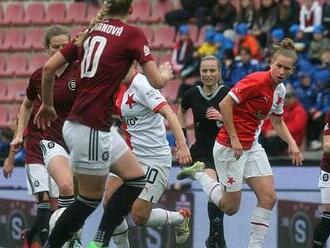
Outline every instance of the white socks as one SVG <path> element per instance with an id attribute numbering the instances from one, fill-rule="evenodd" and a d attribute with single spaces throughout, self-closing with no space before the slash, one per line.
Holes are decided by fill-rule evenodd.
<path id="1" fill-rule="evenodd" d="M 161 226 L 166 224 L 170 224 L 175 225 L 182 223 L 182 222 L 184 219 L 184 218 L 179 212 L 169 211 L 159 208 L 154 208 L 156 209 L 152 209 L 149 220 L 148 221 L 145 225 L 146 226 Z"/>
<path id="2" fill-rule="evenodd" d="M 114 232 L 112 238 L 117 248 L 130 248 L 128 236 L 128 225 L 125 218 L 119 226 L 118 225 Z"/>
<path id="3" fill-rule="evenodd" d="M 212 201 L 215 205 L 219 207 L 221 198 L 223 193 L 220 185 L 217 181 L 208 176 L 205 172 L 197 172 L 196 174 L 195 172 L 194 178 L 199 181 L 204 192 L 205 192 L 209 199 L 209 201 Z"/>
<path id="4" fill-rule="evenodd" d="M 263 248 L 263 247 L 268 229 L 269 224 L 271 216 L 271 210 L 266 209 L 258 207 L 256 207 L 252 215 L 251 220 L 251 225 L 250 240 L 248 248 Z"/>

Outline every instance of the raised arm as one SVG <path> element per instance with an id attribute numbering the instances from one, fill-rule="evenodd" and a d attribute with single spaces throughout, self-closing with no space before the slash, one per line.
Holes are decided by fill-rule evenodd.
<path id="1" fill-rule="evenodd" d="M 158 69 L 155 62 L 153 61 L 148 61 L 142 65 L 143 70 L 149 82 L 154 88 L 159 89 L 163 88 L 169 80 L 173 78 L 173 72 L 172 67 L 169 62 L 163 63 Z"/>

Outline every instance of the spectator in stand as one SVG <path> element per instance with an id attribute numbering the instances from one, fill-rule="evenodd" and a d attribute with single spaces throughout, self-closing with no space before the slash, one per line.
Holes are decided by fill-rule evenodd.
<path id="1" fill-rule="evenodd" d="M 211 24 L 216 27 L 216 30 L 221 32 L 228 29 L 232 29 L 236 19 L 236 9 L 234 5 L 228 0 L 218 0 L 214 7 L 213 8 L 211 14 Z"/>
<path id="2" fill-rule="evenodd" d="M 300 28 L 302 31 L 309 34 L 313 32 L 314 26 L 321 25 L 322 13 L 322 8 L 318 1 L 316 0 L 304 0 L 302 5 L 301 8 L 299 16 Z"/>
<path id="3" fill-rule="evenodd" d="M 301 55 L 306 53 L 308 48 L 309 42 L 309 40 L 304 36 L 304 32 L 301 30 L 299 25 L 295 24 L 294 24 L 290 26 L 289 31 L 290 35 L 294 41 L 295 43 L 295 48 L 298 53 L 298 62 L 299 62 Z"/>
<path id="4" fill-rule="evenodd" d="M 260 70 L 260 65 L 258 61 L 259 60 L 253 59 L 251 57 L 251 53 L 249 49 L 247 48 L 242 48 L 239 55 L 239 60 L 236 61 L 232 64 L 226 66 L 225 64 L 224 69 L 224 73 L 226 76 L 225 80 L 226 84 L 232 87 L 239 81 L 247 75 Z"/>
<path id="5" fill-rule="evenodd" d="M 236 18 L 236 23 L 246 23 L 248 28 L 252 28 L 253 23 L 255 15 L 255 9 L 254 11 L 253 1 L 249 0 L 240 0 L 239 2 L 239 6 Z"/>
<path id="6" fill-rule="evenodd" d="M 180 72 L 184 65 L 189 64 L 191 63 L 193 54 L 194 52 L 194 45 L 192 40 L 189 34 L 189 29 L 188 25 L 181 25 L 179 28 L 178 32 L 179 36 L 177 41 L 173 50 L 171 62 L 174 70 L 176 73 Z"/>
<path id="7" fill-rule="evenodd" d="M 287 33 L 289 27 L 294 24 L 298 24 L 299 22 L 299 17 L 300 7 L 299 3 L 295 0 L 280 0 L 278 4 L 278 9 L 277 16 L 276 27 L 284 29 Z"/>
<path id="8" fill-rule="evenodd" d="M 291 87 L 288 87 L 284 102 L 284 110 L 283 119 L 289 131 L 299 147 L 302 147 L 304 141 L 305 133 L 307 122 L 308 117 L 306 112 L 303 106 L 296 97 L 295 93 Z M 266 119 L 264 123 L 262 130 L 262 134 L 260 137 L 260 142 L 269 156 L 273 156 L 286 155 L 288 147 L 287 143 L 282 140 L 276 132 L 272 126 L 270 119 Z"/>
<path id="9" fill-rule="evenodd" d="M 253 27 L 253 34 L 256 36 L 260 43 L 262 47 L 266 47 L 268 39 L 268 35 L 273 28 L 275 27 L 277 19 L 277 7 L 273 0 L 262 0 L 260 9 L 257 11 L 256 16 Z"/>
<path id="10" fill-rule="evenodd" d="M 281 28 L 278 28 L 274 29 L 271 33 L 271 43 L 274 44 L 279 44 L 280 42 L 284 37 L 285 33 L 283 29 Z"/>
<path id="11" fill-rule="evenodd" d="M 324 3 L 323 7 L 322 8 L 322 24 L 325 28 L 327 31 L 327 37 L 330 37 L 330 0 L 326 0 Z"/>
<path id="12" fill-rule="evenodd" d="M 330 76 L 330 49 L 328 45 L 328 48 L 322 51 L 321 54 L 321 63 L 313 68 L 312 73 L 312 78 L 320 88 L 323 88 L 324 87 L 326 83 L 328 83 Z"/>
<path id="13" fill-rule="evenodd" d="M 179 9 L 168 12 L 165 16 L 165 20 L 168 25 L 174 26 L 177 28 L 182 24 L 187 23 L 190 19 L 194 18 L 196 19 L 196 23 L 199 28 L 205 25 L 207 22 L 211 12 L 211 10 L 216 1 L 217 0 L 193 0 L 195 1 L 187 0 L 180 0 L 182 8 L 183 9 Z"/>
<path id="14" fill-rule="evenodd" d="M 238 55 L 241 49 L 244 48 L 248 48 L 250 49 L 252 58 L 258 59 L 258 61 L 261 57 L 261 52 L 260 45 L 258 41 L 254 35 L 248 33 L 248 28 L 247 24 L 243 23 L 241 23 L 235 26 L 235 30 L 237 35 L 237 39 L 235 40 L 234 49 L 233 48 L 234 55 Z"/>
<path id="15" fill-rule="evenodd" d="M 227 53 L 231 52 L 232 48 L 233 50 L 233 44 L 232 40 L 231 40 L 227 38 L 221 33 L 217 33 L 214 38 L 214 42 L 217 48 L 217 52 L 216 55 L 218 59 L 222 60 Z"/>
<path id="16" fill-rule="evenodd" d="M 310 43 L 309 49 L 308 52 L 308 57 L 311 62 L 315 64 L 321 63 L 320 62 L 320 60 L 322 52 L 323 51 L 327 48 L 328 48 L 330 44 L 330 40 L 322 35 L 324 30 L 323 26 L 319 25 L 316 26 L 314 26 L 313 33 L 313 39 Z"/>

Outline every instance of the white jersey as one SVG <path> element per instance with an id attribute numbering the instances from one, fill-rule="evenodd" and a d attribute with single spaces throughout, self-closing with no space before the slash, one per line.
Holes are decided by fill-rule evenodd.
<path id="1" fill-rule="evenodd" d="M 146 165 L 170 166 L 172 160 L 170 147 L 166 138 L 166 131 L 163 116 L 156 112 L 165 104 L 167 104 L 166 100 L 162 95 L 160 91 L 151 86 L 144 75 L 138 73 L 134 78 L 122 97 L 120 108 L 122 119 L 127 125 L 127 131 L 129 135 L 129 142 L 133 152 L 138 158 L 140 162 Z"/>

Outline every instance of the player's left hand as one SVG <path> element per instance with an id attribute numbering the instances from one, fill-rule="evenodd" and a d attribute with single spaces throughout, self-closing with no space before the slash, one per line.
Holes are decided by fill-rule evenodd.
<path id="1" fill-rule="evenodd" d="M 36 124 L 38 128 L 42 128 L 44 130 L 48 127 L 52 126 L 51 125 L 51 121 L 56 119 L 57 117 L 56 111 L 55 110 L 53 106 L 49 106 L 42 104 L 39 109 L 34 119 L 34 124 Z"/>
<path id="2" fill-rule="evenodd" d="M 212 120 L 217 120 L 222 121 L 223 119 L 221 113 L 213 107 L 209 107 L 206 112 L 206 115 L 205 115 L 207 119 Z"/>
<path id="3" fill-rule="evenodd" d="M 295 142 L 291 144 L 289 144 L 288 148 L 288 152 L 291 157 L 292 161 L 293 164 L 297 166 L 298 166 L 302 165 L 303 161 L 304 160 L 303 155 L 299 149 L 296 143 Z"/>
<path id="4" fill-rule="evenodd" d="M 176 158 L 179 163 L 185 165 L 191 164 L 192 162 L 192 157 L 191 159 L 190 151 L 187 145 L 186 144 L 182 144 L 178 145 L 177 143 L 176 148 Z"/>

